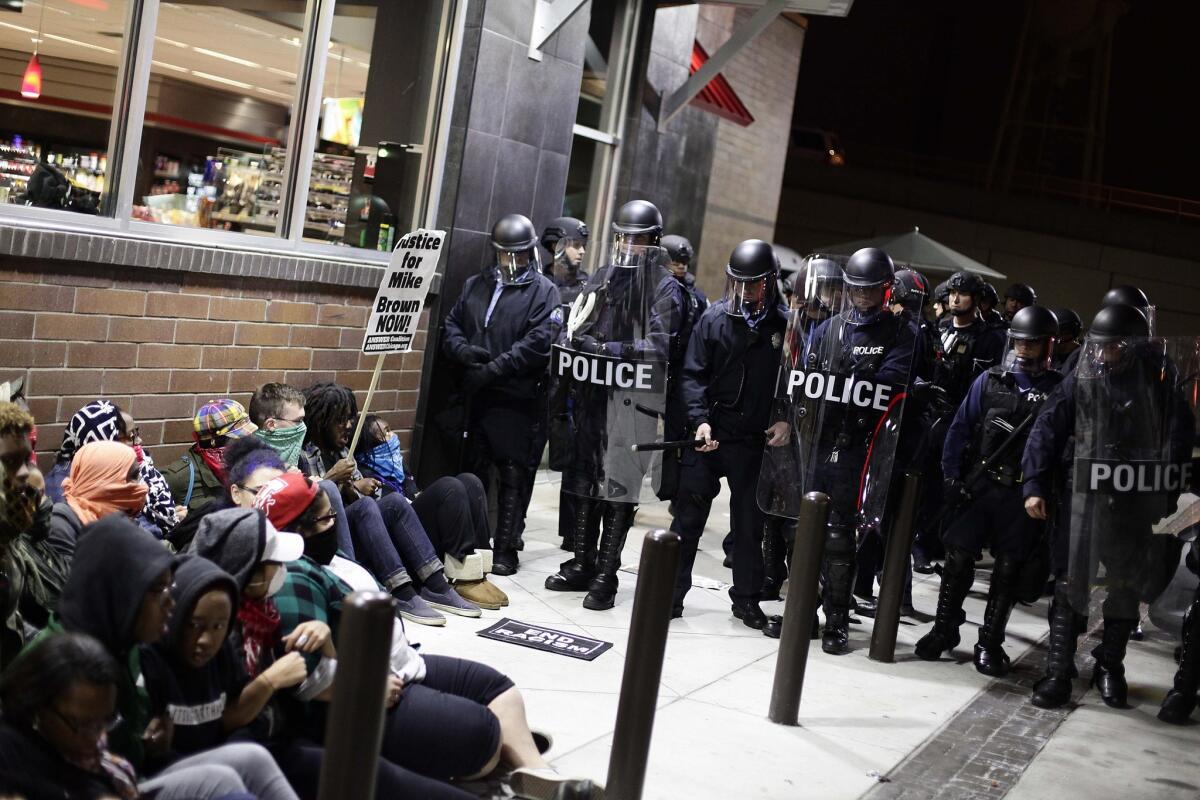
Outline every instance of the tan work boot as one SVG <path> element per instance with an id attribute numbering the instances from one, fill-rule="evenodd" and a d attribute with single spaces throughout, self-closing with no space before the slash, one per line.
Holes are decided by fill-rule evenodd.
<path id="1" fill-rule="evenodd" d="M 485 579 L 479 580 L 454 582 L 454 589 L 463 599 L 481 608 L 491 610 L 498 610 L 501 606 L 500 598 L 492 592 L 498 593 L 502 598 L 503 594 Z"/>

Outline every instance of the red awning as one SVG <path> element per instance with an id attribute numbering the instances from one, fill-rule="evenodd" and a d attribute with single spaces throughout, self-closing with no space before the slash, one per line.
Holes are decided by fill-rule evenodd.
<path id="1" fill-rule="evenodd" d="M 718 74 L 692 99 L 690 103 L 730 121 L 742 126 L 748 126 L 754 122 L 754 118 L 723 75 Z M 708 59 L 708 54 L 697 40 L 694 44 L 689 73 L 695 74 Z"/>

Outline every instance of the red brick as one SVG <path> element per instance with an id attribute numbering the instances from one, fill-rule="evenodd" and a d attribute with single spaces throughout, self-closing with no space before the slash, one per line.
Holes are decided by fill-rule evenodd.
<path id="1" fill-rule="evenodd" d="M 64 340 L 101 342 L 107 339 L 109 321 L 106 317 L 92 316 L 81 316 L 72 314 L 38 313 L 35 319 L 34 338 L 41 340 Z"/>
<path id="2" fill-rule="evenodd" d="M 184 318 L 207 319 L 210 301 L 209 297 L 205 296 L 152 292 L 147 295 L 145 314 L 148 317 Z"/>
<path id="3" fill-rule="evenodd" d="M 236 344 L 244 345 L 286 346 L 289 342 L 289 330 L 287 325 L 281 324 L 257 323 L 241 323 L 237 325 Z"/>
<path id="4" fill-rule="evenodd" d="M 69 345 L 66 364 L 70 367 L 132 367 L 137 360 L 138 344 L 114 343 L 88 343 L 74 342 Z"/>
<path id="5" fill-rule="evenodd" d="M 215 277 L 211 277 L 196 283 L 184 283 L 181 287 L 181 292 L 194 295 L 236 297 L 240 294 L 241 290 L 239 279 L 227 278 L 223 279 Z"/>
<path id="6" fill-rule="evenodd" d="M 137 366 L 144 368 L 155 368 L 192 369 L 200 367 L 203 348 L 197 345 L 152 344 L 145 343 L 139 345 Z"/>
<path id="7" fill-rule="evenodd" d="M 286 373 L 285 382 L 301 390 L 303 390 L 319 383 L 334 382 L 337 374 L 333 371 L 317 371 L 303 370 L 301 371 L 290 371 Z"/>
<path id="8" fill-rule="evenodd" d="M 134 420 L 138 426 L 143 445 L 149 446 L 161 444 L 164 423 L 160 421 L 155 421 L 141 422 Z"/>
<path id="9" fill-rule="evenodd" d="M 40 420 L 56 420 L 58 417 L 59 397 L 40 397 L 38 398 L 31 398 L 27 401 L 30 412 L 34 417 L 35 421 Z M 39 447 L 51 446 L 57 447 L 59 442 L 44 442 L 39 439 Z"/>
<path id="10" fill-rule="evenodd" d="M 306 325 L 316 324 L 317 319 L 317 305 L 310 303 L 293 303 L 273 300 L 269 303 L 266 314 L 267 321 Z"/>
<path id="11" fill-rule="evenodd" d="M 347 386 L 356 391 L 362 390 L 365 391 L 369 386 L 372 373 L 364 371 L 344 371 L 336 373 L 336 381 Z"/>
<path id="12" fill-rule="evenodd" d="M 166 443 L 183 442 L 192 442 L 194 430 L 193 413 L 188 419 L 167 420 L 163 422 L 162 442 Z"/>
<path id="13" fill-rule="evenodd" d="M 98 392 L 102 382 L 102 371 L 97 369 L 93 370 L 73 370 L 52 369 L 48 370 L 31 370 L 27 394 L 34 396 L 58 396 L 74 394 L 84 391 L 90 386 L 94 386 Z M 68 413 L 73 413 L 81 406 L 77 406 Z"/>
<path id="14" fill-rule="evenodd" d="M 373 413 L 380 411 L 389 411 L 394 410 L 396 402 L 397 394 L 395 391 L 382 391 L 377 389 L 372 398 L 370 410 Z"/>
<path id="15" fill-rule="evenodd" d="M 140 317 L 112 317 L 109 322 L 107 337 L 110 342 L 148 342 L 171 343 L 175 335 L 176 321 L 168 319 L 151 319 Z"/>
<path id="16" fill-rule="evenodd" d="M 12 283 L 4 283 L 0 288 L 0 308 L 24 311 L 52 311 L 69 312 L 73 310 L 76 288 L 47 285 Z"/>
<path id="17" fill-rule="evenodd" d="M 0 367 L 16 367 L 25 368 L 29 366 L 33 356 L 33 342 L 25 340 L 11 341 L 0 341 Z"/>
<path id="18" fill-rule="evenodd" d="M 162 420 L 161 419 L 192 418 L 198 406 L 197 398 L 192 395 L 168 394 L 142 395 L 132 397 L 130 412 L 135 419 Z"/>
<path id="19" fill-rule="evenodd" d="M 84 385 L 72 387 L 72 391 L 85 393 L 65 396 L 61 398 L 58 411 L 58 421 L 63 422 L 68 420 L 83 407 L 99 398 L 105 399 L 126 412 L 130 408 L 131 398 L 127 395 L 107 395 L 100 391 L 100 384 L 89 386 Z"/>
<path id="20" fill-rule="evenodd" d="M 259 349 L 242 347 L 204 347 L 202 366 L 206 369 L 214 368 L 235 369 L 253 369 L 258 366 L 259 358 Z"/>
<path id="21" fill-rule="evenodd" d="M 82 268 L 86 271 L 73 273 L 57 270 L 52 274 L 43 274 L 41 283 L 68 286 L 102 288 L 110 288 L 114 286 L 114 280 L 111 268 L 90 264 Z"/>
<path id="22" fill-rule="evenodd" d="M 339 328 L 339 347 L 354 349 L 361 349 L 364 337 L 364 328 Z"/>
<path id="23" fill-rule="evenodd" d="M 401 391 L 397 393 L 396 408 L 405 411 L 411 411 L 415 412 L 417 405 L 419 392 L 415 391 Z"/>
<path id="24" fill-rule="evenodd" d="M 266 383 L 277 382 L 285 382 L 285 373 L 277 370 L 236 370 L 232 372 L 228 392 L 253 392 Z"/>
<path id="25" fill-rule="evenodd" d="M 320 370 L 356 370 L 358 366 L 358 353 L 350 350 L 318 350 L 312 352 L 312 368 Z"/>
<path id="26" fill-rule="evenodd" d="M 30 313 L 0 313 L 0 338 L 13 339 L 28 339 L 33 337 L 34 315 Z M 1 293 L 4 288 L 0 288 Z"/>
<path id="27" fill-rule="evenodd" d="M 264 321 L 267 303 L 263 300 L 240 299 L 225 297 L 212 297 L 209 312 L 209 318 L 216 320 L 258 321 Z"/>
<path id="28" fill-rule="evenodd" d="M 300 346 L 318 348 L 338 348 L 340 344 L 340 335 L 338 329 L 323 327 L 306 327 L 296 326 L 291 328 L 291 334 L 290 345 L 295 346 Z"/>
<path id="29" fill-rule="evenodd" d="M 134 316 L 144 316 L 146 305 L 146 294 L 142 292 L 92 288 L 77 288 L 74 309 L 76 313 Z"/>
<path id="30" fill-rule="evenodd" d="M 421 380 L 421 373 L 416 371 L 403 371 L 399 373 L 400 375 L 400 381 L 397 388 L 404 390 L 416 390 L 420 388 Z"/>
<path id="31" fill-rule="evenodd" d="M 109 369 L 104 372 L 102 387 L 103 393 L 108 394 L 120 393 L 129 394 L 162 393 L 169 390 L 170 370 L 123 369 L 115 370 Z"/>
<path id="32" fill-rule="evenodd" d="M 223 394 L 229 391 L 230 373 L 227 371 L 198 369 L 200 370 L 175 370 L 171 372 L 170 391 L 175 392 L 192 392 L 200 394 Z"/>
<path id="33" fill-rule="evenodd" d="M 361 329 L 366 323 L 368 316 L 368 309 L 364 306 L 352 306 L 328 304 L 320 307 L 318 320 L 320 324 L 326 325 L 357 328 Z"/>
<path id="34" fill-rule="evenodd" d="M 258 366 L 262 369 L 307 369 L 311 366 L 312 351 L 299 348 L 264 348 L 261 353 Z"/>
<path id="35" fill-rule="evenodd" d="M 231 323 L 215 322 L 193 320 L 180 320 L 176 325 L 174 342 L 178 344 L 190 343 L 201 344 L 226 345 L 234 343 L 235 325 Z"/>
<path id="36" fill-rule="evenodd" d="M 181 458 L 191 446 L 190 442 L 186 444 L 166 444 L 157 446 L 150 449 L 151 456 L 155 460 L 157 467 L 162 468 L 173 463 Z"/>
<path id="37" fill-rule="evenodd" d="M 38 425 L 38 443 L 39 447 L 49 448 L 51 447 L 56 448 L 61 444 L 63 435 L 67 427 L 67 423 L 47 423 Z"/>

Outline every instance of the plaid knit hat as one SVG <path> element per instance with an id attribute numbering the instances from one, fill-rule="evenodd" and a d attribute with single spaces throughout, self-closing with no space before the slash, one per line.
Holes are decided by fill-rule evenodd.
<path id="1" fill-rule="evenodd" d="M 319 490 L 318 485 L 299 473 L 285 473 L 262 485 L 255 497 L 255 507 L 262 510 L 266 513 L 271 524 L 279 531 L 285 531 L 289 525 L 302 515 L 314 500 Z"/>
<path id="2" fill-rule="evenodd" d="M 231 399 L 224 398 L 210 401 L 200 408 L 193 421 L 196 436 L 200 439 L 209 439 L 224 436 L 235 438 L 240 438 L 251 435 L 257 430 L 257 426 L 252 423 L 246 410 L 241 404 Z"/>

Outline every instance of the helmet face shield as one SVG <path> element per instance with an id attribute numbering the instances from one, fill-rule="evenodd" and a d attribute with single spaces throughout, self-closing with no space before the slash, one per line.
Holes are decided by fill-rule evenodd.
<path id="1" fill-rule="evenodd" d="M 656 255 L 662 252 L 659 247 L 653 245 L 653 235 L 645 233 L 637 234 L 613 233 L 610 254 L 610 264 L 615 267 L 628 268 L 637 268 L 642 265 L 648 263 L 647 258 L 650 253 Z"/>
<path id="2" fill-rule="evenodd" d="M 1048 369 L 1054 352 L 1055 337 L 1034 337 L 1016 336 L 1009 334 L 1004 362 L 1005 370 L 1018 370 L 1032 374 L 1039 374 Z"/>
<path id="3" fill-rule="evenodd" d="M 536 248 L 518 251 L 497 250 L 497 260 L 496 265 L 498 278 L 498 282 L 503 285 L 507 285 L 519 282 L 529 273 L 531 269 L 540 270 L 540 260 Z"/>
<path id="4" fill-rule="evenodd" d="M 727 275 L 727 283 L 725 295 L 726 313 L 732 316 L 741 316 L 753 325 L 763 317 L 774 300 L 774 275 L 769 273 L 760 277 L 749 279 L 739 279 Z"/>
<path id="5" fill-rule="evenodd" d="M 872 313 L 882 307 L 888 294 L 890 283 L 883 283 L 871 285 L 854 285 L 847 283 L 845 290 L 850 305 L 860 314 Z"/>
<path id="6" fill-rule="evenodd" d="M 583 259 L 586 253 L 586 243 L 584 239 L 567 238 L 563 237 L 557 241 L 554 248 L 553 271 L 554 278 L 559 281 L 574 279 L 577 275 Z"/>

